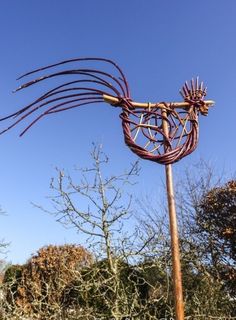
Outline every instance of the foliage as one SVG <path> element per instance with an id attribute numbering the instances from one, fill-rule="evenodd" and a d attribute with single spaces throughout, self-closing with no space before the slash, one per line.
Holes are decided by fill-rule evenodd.
<path id="1" fill-rule="evenodd" d="M 235 256 L 236 234 L 236 180 L 231 180 L 223 184 L 220 179 L 216 179 L 212 168 L 201 162 L 199 173 L 195 177 L 188 171 L 186 182 L 183 187 L 182 195 L 179 199 L 179 210 L 182 214 L 182 246 L 182 250 L 187 258 L 192 269 L 194 277 L 197 275 L 201 278 L 196 289 L 184 268 L 183 273 L 187 281 L 185 285 L 186 290 L 194 290 L 195 297 L 190 299 L 192 310 L 199 310 L 199 313 L 205 310 L 206 316 L 229 316 L 236 316 L 235 304 L 236 292 L 235 288 L 236 284 L 236 261 Z M 197 307 L 195 301 L 199 306 Z"/>
<path id="2" fill-rule="evenodd" d="M 8 284 L 6 294 L 7 298 L 11 294 L 13 300 L 8 299 L 8 301 L 13 308 L 18 307 L 24 314 L 41 314 L 41 319 L 43 314 L 46 320 L 51 314 L 60 313 L 63 303 L 63 293 L 65 288 L 72 280 L 76 278 L 82 268 L 92 263 L 92 256 L 84 248 L 74 245 L 55 246 L 51 245 L 40 249 L 23 267 L 15 266 L 10 267 L 6 272 L 4 282 Z"/>
<path id="3" fill-rule="evenodd" d="M 228 182 L 224 185 L 220 187 L 216 187 L 207 192 L 205 196 L 199 204 L 196 219 L 197 226 L 202 234 L 209 240 L 209 237 L 211 237 L 211 245 L 213 245 L 215 252 L 215 256 L 216 260 L 220 255 L 222 259 L 226 260 L 231 259 L 236 261 L 236 179 Z"/>
<path id="4" fill-rule="evenodd" d="M 236 298 L 236 180 L 232 180 L 219 187 L 215 187 L 208 191 L 199 204 L 196 216 L 196 232 L 206 244 L 206 248 L 205 248 L 211 259 L 211 264 L 217 277 L 224 282 L 231 294 Z"/>
<path id="5" fill-rule="evenodd" d="M 138 169 L 136 164 L 124 174 L 107 177 L 103 175 L 104 166 L 108 164 L 108 160 L 99 147 L 94 147 L 92 154 L 93 163 L 91 167 L 80 170 L 82 177 L 79 183 L 74 183 L 70 175 L 65 175 L 64 171 L 58 169 L 58 177 L 52 181 L 51 187 L 55 194 L 52 198 L 55 211 L 53 212 L 60 222 L 74 226 L 78 232 L 88 236 L 89 249 L 93 252 L 93 256 L 80 246 L 50 246 L 43 248 L 23 266 L 13 266 L 6 271 L 4 280 L 9 311 L 19 319 L 21 315 L 28 316 L 32 319 L 81 320 L 93 320 L 97 319 L 108 320 L 141 320 L 170 319 L 174 318 L 174 306 L 170 242 L 166 212 L 161 205 L 153 208 L 150 199 L 143 201 L 139 198 L 138 206 L 140 219 L 138 226 L 133 233 L 122 232 L 124 220 L 131 215 L 131 196 L 127 196 L 126 187 L 132 186 L 132 178 L 138 174 Z M 195 178 L 192 173 L 186 175 L 186 180 L 181 182 L 181 191 L 177 189 L 177 204 L 179 220 L 181 253 L 185 306 L 185 320 L 199 320 L 212 319 L 225 320 L 235 319 L 235 223 L 236 181 L 232 180 L 224 184 L 212 183 L 213 175 L 211 168 L 201 166 Z M 86 199 L 87 207 L 83 207 L 84 199 Z M 8 314 L 4 319 L 10 319 Z"/>
<path id="6" fill-rule="evenodd" d="M 19 294 L 18 289 L 20 285 L 22 277 L 22 272 L 24 268 L 24 265 L 10 265 L 6 270 L 3 279 L 3 284 L 4 284 L 11 290 L 6 290 L 5 298 L 8 305 L 10 306 L 14 306 L 15 302 L 19 298 Z"/>
<path id="7" fill-rule="evenodd" d="M 116 312 L 117 319 L 157 319 L 168 316 L 173 314 L 172 310 L 168 308 L 166 301 L 168 300 L 168 294 L 163 290 L 166 277 L 166 275 L 158 260 L 139 263 L 135 265 L 131 265 L 118 259 L 116 265 L 117 270 L 116 275 L 118 278 L 118 284 L 113 274 L 109 269 L 109 263 L 106 259 L 97 262 L 90 267 L 83 270 L 81 278 L 71 284 L 66 290 L 67 303 L 74 309 L 79 308 L 84 311 L 84 316 L 90 314 L 102 319 L 113 319 L 114 311 Z M 118 303 L 118 308 L 114 305 Z"/>
<path id="8" fill-rule="evenodd" d="M 235 224 L 236 214 L 235 205 L 236 201 L 235 184 L 235 180 L 222 184 L 220 179 L 216 177 L 211 166 L 201 161 L 195 168 L 195 175 L 192 169 L 187 170 L 184 178 L 182 177 L 177 187 L 177 202 L 179 229 L 181 250 L 181 258 L 186 316 L 187 319 L 211 319 L 211 317 L 218 319 L 232 319 L 236 316 L 235 303 L 235 275 L 236 268 L 234 252 L 235 248 Z M 151 249 L 159 247 L 159 258 L 166 259 L 166 266 L 171 266 L 170 251 L 170 243 L 168 227 L 168 222 L 165 218 L 165 214 L 160 205 L 157 209 L 152 206 L 152 202 L 145 201 L 145 209 L 139 205 L 142 211 L 139 215 L 140 224 L 144 232 L 150 236 L 153 235 L 152 241 L 149 245 Z M 170 289 L 170 296 L 166 304 L 165 309 L 172 305 L 172 282 L 170 277 L 169 287 Z M 145 220 L 141 218 L 145 211 Z M 164 291 L 168 289 L 164 286 Z"/>

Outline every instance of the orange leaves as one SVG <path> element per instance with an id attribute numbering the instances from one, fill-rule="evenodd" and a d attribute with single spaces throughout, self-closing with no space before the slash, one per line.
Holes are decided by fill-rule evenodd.
<path id="1" fill-rule="evenodd" d="M 77 278 L 82 267 L 91 265 L 93 261 L 92 255 L 81 246 L 73 245 L 64 245 L 58 246 L 50 245 L 40 249 L 29 261 L 22 269 L 21 275 L 18 279 L 14 278 L 12 284 L 15 288 L 15 297 L 13 302 L 23 311 L 29 314 L 42 312 L 45 314 L 49 314 L 61 307 L 63 300 L 63 294 L 66 287 Z M 10 289 L 12 290 L 12 285 Z"/>

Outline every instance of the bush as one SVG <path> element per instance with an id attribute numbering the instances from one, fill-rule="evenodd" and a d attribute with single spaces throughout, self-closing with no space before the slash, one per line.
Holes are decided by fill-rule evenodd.
<path id="1" fill-rule="evenodd" d="M 66 287 L 72 280 L 77 278 L 82 267 L 89 266 L 92 262 L 92 256 L 82 246 L 70 245 L 56 246 L 50 245 L 39 250 L 36 255 L 31 258 L 28 263 L 21 267 L 17 266 L 11 267 L 6 271 L 4 282 L 8 284 L 6 293 L 8 298 L 8 302 L 13 306 L 13 305 L 25 314 L 35 314 L 40 315 L 40 319 L 46 319 L 51 315 L 64 313 L 64 304 L 63 293 Z"/>

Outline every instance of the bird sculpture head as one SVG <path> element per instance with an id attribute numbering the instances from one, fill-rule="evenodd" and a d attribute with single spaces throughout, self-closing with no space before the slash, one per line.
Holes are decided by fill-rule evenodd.
<path id="1" fill-rule="evenodd" d="M 195 82 L 192 78 L 190 86 L 186 81 L 180 92 L 181 96 L 183 97 L 184 101 L 188 102 L 190 105 L 194 105 L 199 111 L 202 115 L 207 116 L 208 114 L 209 107 L 213 106 L 215 102 L 211 101 L 207 103 L 204 102 L 204 99 L 207 93 L 207 89 L 208 88 L 204 87 L 203 82 L 199 82 L 199 78 L 197 77 Z"/>

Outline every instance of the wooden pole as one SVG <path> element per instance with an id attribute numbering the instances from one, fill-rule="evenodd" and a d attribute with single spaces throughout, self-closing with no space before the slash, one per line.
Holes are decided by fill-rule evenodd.
<path id="1" fill-rule="evenodd" d="M 174 289 L 175 304 L 175 308 L 176 320 L 184 320 L 184 308 L 183 297 L 182 280 L 181 269 L 180 256 L 179 247 L 178 230 L 176 213 L 175 204 L 174 192 L 172 172 L 172 168 L 171 164 L 165 166 L 166 176 L 166 183 L 168 203 L 169 215 L 169 220 L 171 240 L 172 262 L 172 269 Z"/>
<path id="2" fill-rule="evenodd" d="M 166 181 L 167 196 L 168 204 L 169 216 L 169 220 L 171 240 L 172 264 L 172 271 L 174 288 L 175 308 L 175 314 L 176 320 L 184 320 L 184 309 L 183 296 L 182 281 L 181 268 L 179 246 L 178 230 L 175 203 L 174 188 L 173 183 L 172 168 L 171 164 L 167 164 L 169 165 L 165 165 Z M 162 110 L 163 122 L 163 130 L 167 137 L 169 136 L 169 131 L 168 124 L 166 120 L 167 114 L 165 109 Z"/>

